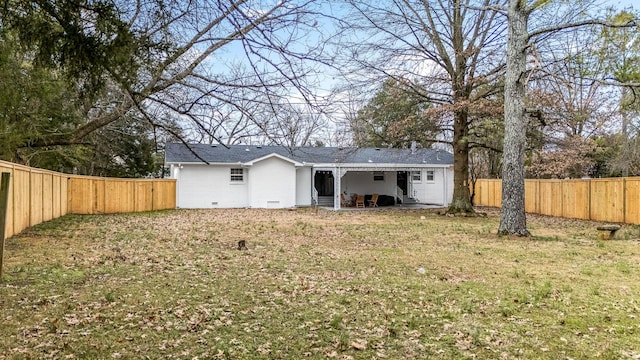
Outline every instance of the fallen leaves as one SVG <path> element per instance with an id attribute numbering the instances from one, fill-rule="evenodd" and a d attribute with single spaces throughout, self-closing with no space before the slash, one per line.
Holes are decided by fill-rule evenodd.
<path id="1" fill-rule="evenodd" d="M 569 241 L 507 242 L 490 235 L 497 227 L 496 214 L 480 219 L 452 219 L 415 212 L 328 212 L 229 209 L 198 211 L 177 210 L 158 213 L 76 217 L 60 220 L 64 224 L 53 240 L 41 235 L 32 243 L 28 236 L 8 240 L 21 243 L 9 253 L 8 280 L 0 284 L 0 317 L 7 335 L 0 339 L 0 353 L 19 358 L 215 358 L 401 358 L 434 357 L 527 358 L 546 357 L 573 344 L 567 357 L 607 350 L 598 344 L 623 344 L 633 338 L 639 310 L 631 297 L 639 291 L 635 264 L 640 260 L 636 249 L 621 242 L 607 245 L 606 253 L 586 237 Z M 544 339 L 535 350 L 522 351 L 533 337 Z M 247 239 L 248 251 L 237 251 L 237 241 Z M 606 326 L 598 326 L 606 316 L 613 320 Z M 627 265 L 623 273 L 614 266 L 623 262 Z M 558 325 L 558 318 L 567 319 L 566 324 Z M 586 226 L 580 225 L 576 230 L 579 235 Z M 597 304 L 607 303 L 607 311 Z"/>
<path id="2" fill-rule="evenodd" d="M 357 350 L 366 350 L 367 347 L 366 342 L 366 341 L 358 339 L 359 340 L 353 341 L 350 343 L 351 347 Z"/>

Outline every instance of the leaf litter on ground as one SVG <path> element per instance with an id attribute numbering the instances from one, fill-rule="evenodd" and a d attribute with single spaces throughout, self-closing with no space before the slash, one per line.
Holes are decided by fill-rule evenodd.
<path id="1" fill-rule="evenodd" d="M 335 211 L 317 210 L 216 209 L 212 210 L 180 210 L 133 214 L 89 216 L 71 215 L 40 225 L 6 241 L 5 278 L 0 285 L 0 319 L 4 336 L 0 338 L 0 357 L 11 358 L 258 358 L 510 358 L 632 358 L 640 354 L 637 295 L 640 291 L 638 228 L 627 226 L 620 231 L 621 240 L 604 242 L 596 239 L 596 222 L 529 216 L 529 226 L 535 236 L 529 240 L 495 237 L 499 215 L 489 208 L 487 218 L 450 218 L 423 211 Z M 246 240 L 248 251 L 236 250 L 239 240 Z"/>

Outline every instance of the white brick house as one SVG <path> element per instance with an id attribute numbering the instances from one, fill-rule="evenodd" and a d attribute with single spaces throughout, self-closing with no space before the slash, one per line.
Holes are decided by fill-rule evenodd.
<path id="1" fill-rule="evenodd" d="M 319 204 L 340 209 L 340 193 L 347 198 L 354 194 L 377 194 L 392 198 L 394 202 L 414 202 L 447 206 L 451 201 L 453 185 L 453 154 L 442 150 L 431 149 L 346 148 L 326 147 L 297 147 L 292 149 L 276 146 L 237 145 L 230 146 L 194 144 L 167 144 L 164 163 L 169 169 L 170 177 L 177 179 L 177 206 L 181 208 L 233 208 L 240 207 L 263 208 L 284 208 Z"/>

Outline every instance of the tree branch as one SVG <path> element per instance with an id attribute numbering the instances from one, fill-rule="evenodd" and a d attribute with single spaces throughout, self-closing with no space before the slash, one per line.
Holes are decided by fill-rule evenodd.
<path id="1" fill-rule="evenodd" d="M 611 28 L 626 28 L 639 26 L 639 19 L 634 19 L 627 22 L 623 24 L 619 24 L 599 19 L 592 19 L 577 22 L 567 23 L 560 24 L 543 28 L 530 32 L 527 39 L 528 43 L 532 39 L 542 35 L 554 32 L 590 25 L 596 25 Z"/>

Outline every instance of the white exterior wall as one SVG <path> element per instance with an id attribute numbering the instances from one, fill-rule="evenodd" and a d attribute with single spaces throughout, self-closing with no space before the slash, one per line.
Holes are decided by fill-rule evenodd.
<path id="1" fill-rule="evenodd" d="M 294 164 L 276 157 L 255 162 L 251 167 L 244 168 L 244 181 L 240 183 L 230 181 L 230 169 L 241 167 L 237 165 L 207 165 L 201 164 L 171 165 L 170 173 L 173 178 L 177 179 L 177 207 L 182 208 L 224 208 L 255 207 L 259 208 L 278 207 L 310 206 L 312 202 L 312 168 L 307 166 L 296 168 Z M 434 171 L 434 181 L 426 181 L 426 169 L 422 170 L 422 181 L 408 186 L 416 200 L 422 203 L 437 204 L 446 206 L 450 204 L 453 192 L 453 167 L 446 168 L 428 168 Z M 395 196 L 397 183 L 397 171 L 384 171 L 384 181 L 373 181 L 373 171 L 349 171 L 342 177 L 340 192 L 364 194 L 374 194 Z"/>
<path id="2" fill-rule="evenodd" d="M 430 168 L 421 170 L 421 181 L 419 182 L 412 181 L 410 188 L 412 188 L 412 197 L 421 203 L 442 205 L 445 206 L 449 204 L 451 200 L 453 185 L 453 170 L 450 168 Z M 427 180 L 427 171 L 434 171 L 434 179 L 431 181 Z"/>
<path id="3" fill-rule="evenodd" d="M 453 166 L 446 168 L 445 178 L 446 176 L 446 186 L 447 192 L 445 197 L 446 201 L 445 206 L 449 206 L 451 203 L 453 195 L 454 173 Z"/>
<path id="4" fill-rule="evenodd" d="M 376 193 L 380 195 L 387 195 L 395 197 L 397 184 L 397 172 L 393 171 L 384 171 L 384 181 L 373 181 L 374 176 L 372 171 L 365 171 L 361 172 L 353 171 L 349 171 L 341 178 L 341 187 L 340 191 L 344 193 L 346 191 L 347 195 L 351 195 L 353 193 L 369 195 Z"/>
<path id="5" fill-rule="evenodd" d="M 249 190 L 249 199 L 250 207 L 255 208 L 281 208 L 294 207 L 296 204 L 296 169 L 293 163 L 274 157 L 255 163 L 250 169 Z"/>
<path id="6" fill-rule="evenodd" d="M 244 170 L 244 181 L 241 183 L 231 182 L 230 177 L 230 169 L 235 166 L 189 165 L 184 165 L 177 171 L 177 206 L 180 208 L 227 208 L 248 207 L 247 191 L 248 177 L 248 172 L 246 168 Z"/>
<path id="7" fill-rule="evenodd" d="M 312 206 L 312 180 L 312 167 L 301 167 L 296 169 L 296 200 L 295 202 L 296 206 Z"/>

